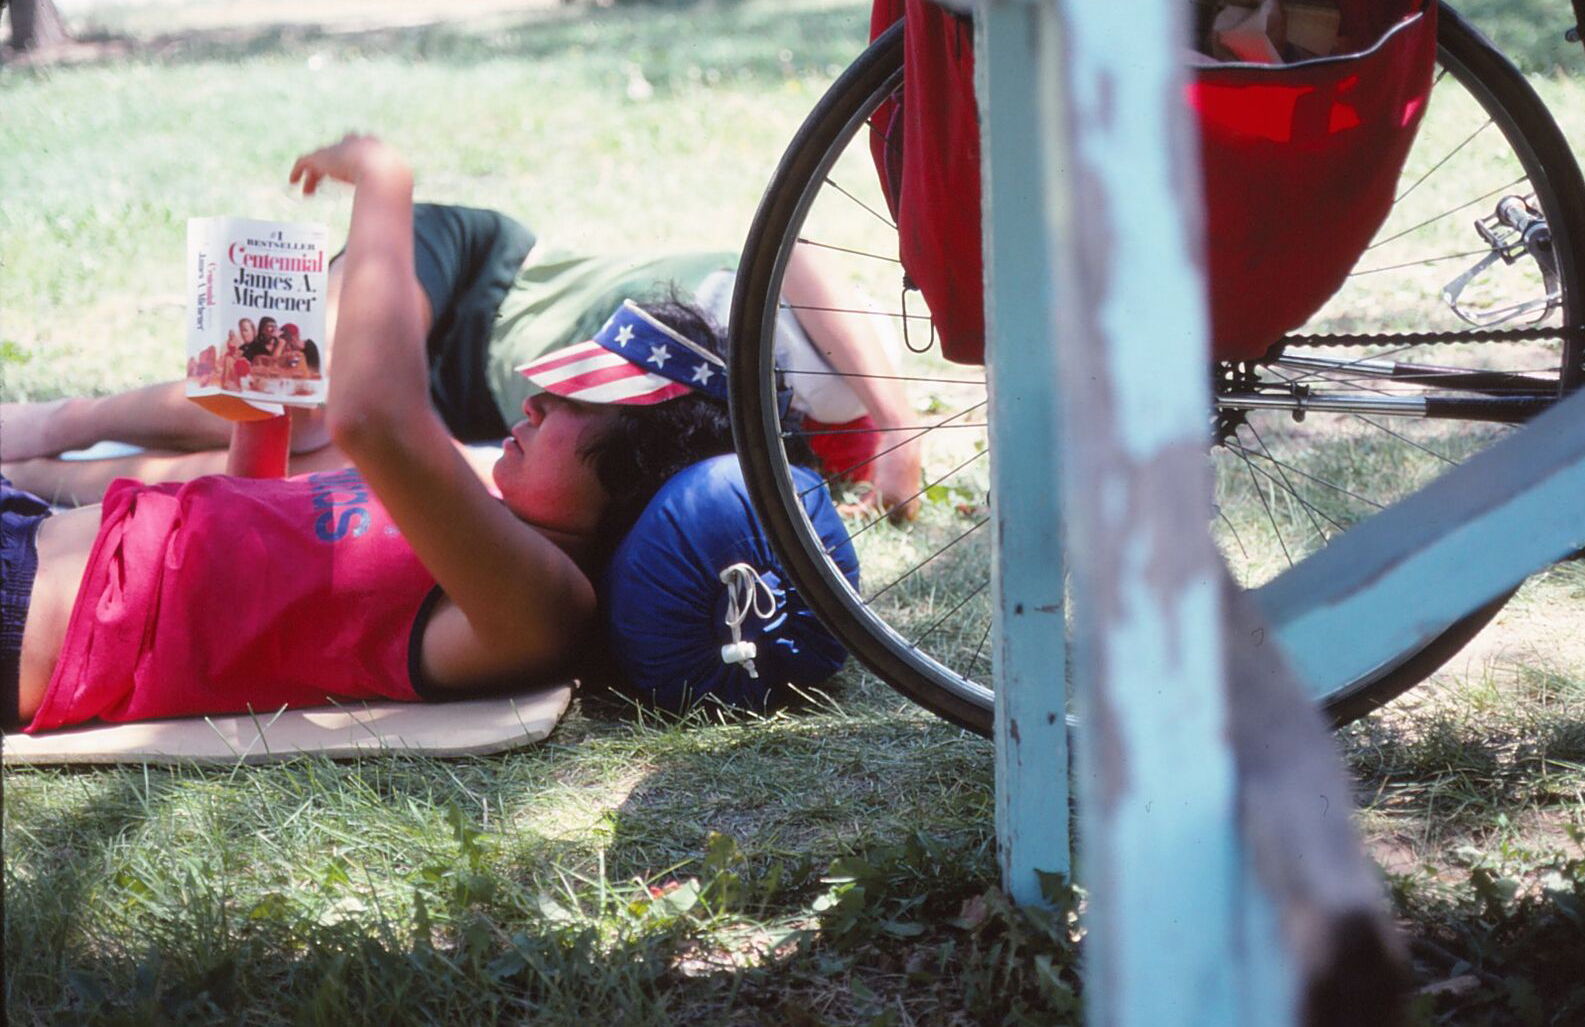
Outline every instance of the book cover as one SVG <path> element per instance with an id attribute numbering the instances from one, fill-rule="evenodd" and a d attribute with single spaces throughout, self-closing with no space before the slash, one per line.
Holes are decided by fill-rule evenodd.
<path id="1" fill-rule="evenodd" d="M 284 405 L 309 406 L 323 403 L 327 387 L 322 358 L 326 345 L 327 229 L 323 224 L 262 221 L 228 216 L 189 219 L 187 264 L 189 272 L 187 396 L 216 413 L 234 420 L 256 419 L 281 413 Z"/>

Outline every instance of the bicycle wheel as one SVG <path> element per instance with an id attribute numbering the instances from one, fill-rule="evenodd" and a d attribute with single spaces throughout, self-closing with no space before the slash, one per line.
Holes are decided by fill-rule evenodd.
<path id="1" fill-rule="evenodd" d="M 923 300 L 909 293 L 869 152 L 870 117 L 901 85 L 901 32 L 895 25 L 837 80 L 800 129 L 769 185 L 745 245 L 732 316 L 732 409 L 740 456 L 756 507 L 801 594 L 865 665 L 905 695 L 957 724 L 988 734 L 991 725 L 989 452 L 982 373 L 941 359 Z M 1236 580 L 1252 588 L 1294 564 L 1360 519 L 1419 488 L 1544 408 L 1581 377 L 1581 244 L 1585 239 L 1585 185 L 1561 134 L 1524 78 L 1478 33 L 1445 5 L 1439 12 L 1439 66 L 1427 112 L 1401 178 L 1392 213 L 1342 289 L 1315 317 L 1262 360 L 1214 366 L 1216 403 L 1210 453 L 1216 472 L 1215 534 Z M 880 311 L 859 303 L 841 312 L 905 340 L 895 377 L 905 384 L 918 423 L 904 433 L 926 447 L 921 515 L 899 528 L 879 514 L 850 522 L 865 576 L 854 590 L 827 559 L 799 504 L 783 443 L 808 431 L 778 404 L 778 386 L 786 383 L 771 342 L 784 273 L 795 243 L 817 249 L 848 285 L 887 302 Z M 1323 702 L 1339 724 L 1369 711 L 1423 678 L 1459 649 L 1502 605 L 1499 599 L 1444 630 L 1426 646 L 1332 692 Z"/>

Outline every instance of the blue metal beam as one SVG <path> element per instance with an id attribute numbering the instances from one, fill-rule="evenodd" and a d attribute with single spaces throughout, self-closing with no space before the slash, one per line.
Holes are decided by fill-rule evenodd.
<path id="1" fill-rule="evenodd" d="M 1585 547 L 1585 393 L 1570 398 L 1403 501 L 1353 527 L 1326 547 L 1253 593 L 1310 694 L 1317 700 L 1421 647 L 1466 614 L 1521 583 L 1525 577 Z"/>

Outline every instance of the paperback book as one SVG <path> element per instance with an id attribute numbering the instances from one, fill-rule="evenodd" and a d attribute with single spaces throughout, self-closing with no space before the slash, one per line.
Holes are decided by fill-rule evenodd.
<path id="1" fill-rule="evenodd" d="M 188 223 L 187 266 L 189 270 L 187 397 L 213 411 L 232 420 L 256 419 L 280 413 L 286 405 L 311 406 L 323 403 L 327 387 L 322 356 L 326 344 L 327 228 L 323 224 L 278 222 L 229 217 L 191 218 Z"/>

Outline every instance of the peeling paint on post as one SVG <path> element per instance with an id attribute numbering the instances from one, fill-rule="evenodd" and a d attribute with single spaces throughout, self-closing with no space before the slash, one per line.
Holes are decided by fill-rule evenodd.
<path id="1" fill-rule="evenodd" d="M 1197 166 L 1181 100 L 1180 0 L 1105 4 L 991 1 L 980 5 L 982 121 L 987 131 L 988 266 L 995 324 L 993 430 L 1011 425 L 1009 384 L 1035 378 L 1009 336 L 1015 322 L 1026 342 L 1055 326 L 1057 431 L 1036 429 L 992 448 L 1000 460 L 1001 591 L 1004 664 L 997 682 L 1002 709 L 1065 701 L 1061 663 L 1023 663 L 1017 618 L 1004 615 L 1016 574 L 1030 571 L 1010 564 L 1010 534 L 1026 514 L 1012 505 L 1038 489 L 1021 468 L 1041 460 L 1049 483 L 1061 461 L 1077 626 L 1074 665 L 1084 727 L 1084 863 L 1089 894 L 1089 1022 L 1105 1024 L 1235 1023 L 1248 1003 L 1233 983 L 1243 922 L 1235 913 L 1242 870 L 1236 832 L 1235 777 L 1222 684 L 1220 565 L 1206 526 L 1211 487 L 1202 443 L 1208 410 L 1206 315 L 1199 266 Z M 1026 845 L 1018 771 L 1032 765 L 1027 736 L 1006 726 L 998 735 L 1003 844 Z M 1000 283 L 1016 245 L 1021 265 L 1048 274 L 1046 289 Z M 1045 761 L 1046 788 L 1060 795 L 1063 770 Z M 1062 579 L 1054 542 L 1043 570 L 1054 585 Z M 1048 253 L 1031 255 L 1029 233 L 1044 231 Z M 1063 627 L 1046 625 L 1048 653 Z M 1040 381 L 1051 382 L 1051 363 L 1042 359 Z M 1047 529 L 1059 523 L 1053 511 L 1039 515 Z M 1013 89 L 1036 89 L 1020 106 Z M 1015 851 L 1013 864 L 1041 860 Z M 1060 438 L 1056 459 L 1042 451 Z"/>
<path id="2" fill-rule="evenodd" d="M 1065 698 L 1061 619 L 1029 616 L 1040 604 L 1061 611 L 1058 525 L 1065 527 L 1074 613 L 1072 666 L 1080 720 L 1083 870 L 1087 892 L 1087 1023 L 1149 1026 L 1391 1021 L 1402 956 L 1346 814 L 1350 788 L 1316 713 L 1266 638 L 1268 625 L 1227 579 L 1210 535 L 1211 478 L 1203 446 L 1210 412 L 1206 305 L 1200 266 L 1198 161 L 1183 98 L 1182 0 L 1103 4 L 1072 0 L 982 0 L 977 8 L 982 125 L 986 133 L 987 263 L 998 511 L 998 818 L 1009 888 L 1068 857 L 1065 811 L 1037 813 L 1046 799 L 1067 794 L 1063 739 L 1032 740 L 1030 711 L 1061 711 Z M 1064 520 L 1048 503 L 1059 492 Z"/>
<path id="3" fill-rule="evenodd" d="M 976 19 L 976 47 L 998 57 L 976 62 L 976 90 L 981 108 L 992 489 L 995 523 L 992 579 L 995 598 L 996 810 L 1003 886 L 1017 903 L 1042 902 L 1037 872 L 1070 874 L 1069 805 L 1066 710 L 1064 586 L 1057 433 L 1056 356 L 1050 340 L 1050 253 L 1046 240 L 1066 233 L 1066 206 L 1042 192 L 1046 177 L 1037 171 L 1052 158 L 1041 146 L 1055 143 L 1055 134 L 1030 131 L 1040 123 L 1038 65 L 1032 47 L 1052 9 L 1026 0 L 992 0 Z M 1046 222 L 1030 213 L 1046 210 Z"/>
<path id="4" fill-rule="evenodd" d="M 1058 342 L 1070 549 L 1075 605 L 1075 684 L 1085 728 L 1082 751 L 1083 862 L 1090 896 L 1089 1023 L 1138 1025 L 1239 1023 L 1246 998 L 1239 981 L 1241 858 L 1236 815 L 1236 776 L 1223 683 L 1221 564 L 1207 529 L 1212 491 L 1203 442 L 1209 409 L 1207 317 L 1200 263 L 1200 187 L 1192 125 L 1183 113 L 1182 0 L 1143 0 L 1126 4 L 1062 3 L 1060 88 L 1050 96 L 1067 131 L 1066 185 L 1084 222 L 1059 239 Z"/>

